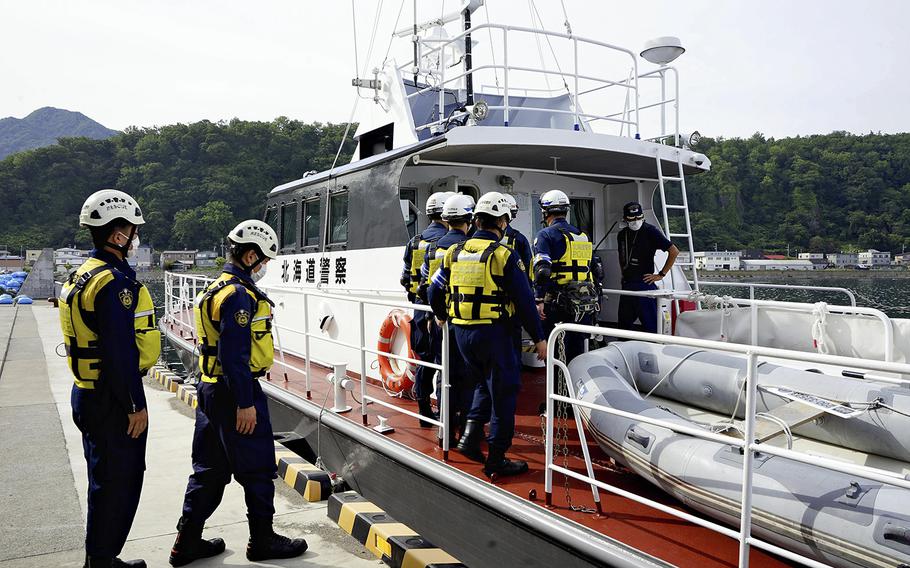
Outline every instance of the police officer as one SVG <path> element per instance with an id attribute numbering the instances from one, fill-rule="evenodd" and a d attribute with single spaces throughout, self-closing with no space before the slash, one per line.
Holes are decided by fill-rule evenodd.
<path id="1" fill-rule="evenodd" d="M 199 345 L 199 367 L 201 372 L 192 452 L 193 472 L 189 478 L 177 535 L 169 560 L 172 566 L 182 566 L 195 560 L 220 554 L 226 548 L 222 539 L 201 539 L 204 523 L 216 509 L 232 476 L 244 489 L 250 535 L 246 555 L 249 561 L 297 557 L 308 549 L 305 539 L 293 539 L 274 533 L 272 524 L 274 512 L 274 480 L 277 476 L 273 435 L 266 398 L 258 381 L 273 364 L 273 346 L 271 332 L 272 302 L 254 283 L 265 275 L 267 262 L 277 256 L 278 242 L 276 232 L 261 220 L 248 220 L 240 223 L 229 233 L 230 259 L 220 277 L 195 299 L 194 317 Z"/>
<path id="2" fill-rule="evenodd" d="M 531 275 L 530 271 L 532 259 L 532 248 L 527 238 L 519 231 L 511 225 L 517 217 L 519 210 L 514 196 L 507 194 L 502 194 L 509 206 L 510 212 L 510 220 L 501 242 L 516 252 L 528 270 L 529 279 Z"/>
<path id="3" fill-rule="evenodd" d="M 618 233 L 619 259 L 622 276 L 622 289 L 635 291 L 656 290 L 656 283 L 664 278 L 670 271 L 679 253 L 679 249 L 655 226 L 645 222 L 642 206 L 637 202 L 630 202 L 623 207 L 623 217 L 628 226 Z M 640 321 L 645 331 L 657 333 L 657 298 L 621 296 L 618 309 L 618 318 L 620 326 L 625 329 L 631 329 L 636 320 Z M 662 250 L 668 252 L 668 257 L 662 269 L 655 273 L 654 257 L 657 250 Z"/>
<path id="4" fill-rule="evenodd" d="M 421 271 L 422 279 L 418 294 L 422 300 L 428 303 L 427 292 L 430 276 L 438 270 L 448 249 L 467 240 L 467 232 L 472 221 L 475 204 L 474 199 L 469 195 L 457 193 L 446 199 L 443 207 L 442 218 L 449 227 L 449 231 L 443 237 L 429 245 Z M 454 325 L 448 321 L 449 333 L 449 377 L 450 389 L 449 406 L 450 426 L 453 442 L 457 441 L 456 432 L 462 430 L 467 413 L 474 399 L 474 388 L 476 383 L 466 371 L 454 334 Z M 441 349 L 441 333 L 438 326 L 430 325 L 434 335 L 440 335 L 438 344 Z M 434 354 L 434 360 L 441 360 L 441 350 Z M 437 381 L 437 394 L 441 393 L 441 381 Z"/>
<path id="5" fill-rule="evenodd" d="M 489 451 L 482 470 L 490 477 L 514 475 L 527 471 L 527 463 L 505 459 L 505 453 L 511 445 L 514 429 L 517 394 L 520 387 L 520 366 L 512 345 L 513 325 L 510 318 L 518 316 L 535 343 L 538 356 L 542 361 L 546 356 L 546 342 L 534 308 L 533 296 L 521 261 L 514 252 L 500 243 L 510 215 L 508 204 L 499 192 L 490 192 L 480 198 L 475 209 L 475 224 L 477 231 L 473 237 L 448 249 L 439 268 L 432 276 L 428 294 L 436 318 L 453 322 L 457 343 L 468 370 L 483 381 L 493 403 L 488 440 Z M 483 434 L 483 421 L 473 406 L 468 414 L 463 441 L 476 449 Z"/>
<path id="6" fill-rule="evenodd" d="M 444 203 L 453 192 L 437 192 L 430 195 L 426 203 L 425 210 L 430 222 L 429 226 L 412 238 L 406 245 L 403 262 L 404 266 L 400 280 L 401 285 L 406 289 L 409 302 L 420 303 L 417 296 L 421 275 L 421 269 L 427 249 L 431 243 L 436 242 L 446 234 L 448 229 L 441 217 Z M 413 350 L 422 361 L 439 363 L 433 356 L 440 351 L 438 334 L 433 333 L 430 325 L 432 321 L 427 312 L 416 311 L 412 320 L 410 342 Z M 415 373 L 415 391 L 420 415 L 433 419 L 437 417 L 432 408 L 430 397 L 433 390 L 432 381 L 435 370 L 419 365 Z M 431 423 L 421 420 L 420 427 L 432 427 Z"/>
<path id="7" fill-rule="evenodd" d="M 155 326 L 153 307 L 149 291 L 135 280 L 135 273 L 125 258 L 138 247 L 137 228 L 145 222 L 141 210 L 133 198 L 121 191 L 106 189 L 92 194 L 84 203 L 79 217 L 80 225 L 89 229 L 94 245 L 87 261 L 71 274 L 61 291 L 59 312 L 69 366 L 74 378 L 71 401 L 74 422 L 81 432 L 88 477 L 85 567 L 146 567 L 143 560 L 123 561 L 118 558 L 130 530 L 138 504 L 144 476 L 148 418 L 142 380 L 145 371 L 156 362 L 160 353 L 160 335 Z"/>
<path id="8" fill-rule="evenodd" d="M 592 270 L 593 251 L 591 242 L 585 233 L 567 222 L 566 218 L 570 205 L 567 195 L 559 190 L 552 190 L 543 194 L 539 201 L 542 220 L 545 226 L 537 235 L 534 242 L 535 253 L 533 270 L 537 303 L 545 332 L 549 333 L 559 323 L 572 322 L 590 325 L 599 306 L 597 287 Z M 584 351 L 584 335 L 577 333 L 566 333 L 564 339 L 566 363 Z M 603 274 L 597 274 L 599 281 Z"/>

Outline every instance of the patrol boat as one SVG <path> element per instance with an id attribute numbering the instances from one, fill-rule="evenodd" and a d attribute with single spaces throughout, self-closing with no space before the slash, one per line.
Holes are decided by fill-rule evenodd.
<path id="1" fill-rule="evenodd" d="M 676 37 L 657 38 L 639 52 L 565 31 L 477 21 L 482 1 L 470 0 L 454 12 L 426 20 L 419 14 L 393 32 L 390 47 L 368 51 L 389 54 L 367 60 L 354 80 L 357 147 L 350 162 L 273 188 L 263 216 L 280 234 L 281 253 L 260 283 L 276 304 L 272 330 L 278 355 L 262 389 L 270 396 L 274 430 L 286 432 L 286 443 L 468 566 L 700 566 L 822 564 L 833 558 L 809 518 L 828 501 L 804 502 L 803 517 L 786 520 L 802 540 L 769 539 L 768 515 L 752 519 L 752 472 L 761 470 L 768 451 L 796 462 L 809 454 L 819 466 L 861 479 L 856 495 L 871 495 L 868 479 L 906 490 L 900 458 L 887 463 L 866 449 L 846 450 L 838 440 L 796 439 L 786 448 L 798 427 L 827 417 L 801 408 L 796 398 L 835 410 L 846 401 L 811 397 L 812 383 L 792 387 L 790 414 L 773 417 L 780 430 L 756 446 L 745 443 L 755 432 L 755 377 L 768 362 L 828 376 L 901 385 L 906 381 L 910 323 L 858 305 L 847 290 L 814 288 L 822 294 L 846 294 L 849 299 L 813 304 L 710 295 L 712 283 L 700 280 L 694 263 L 685 179 L 710 169 L 710 159 L 697 151 L 698 135 L 681 124 L 679 73 L 670 63 L 685 51 Z M 590 328 L 592 348 L 611 337 L 690 346 L 714 352 L 750 350 L 739 384 L 744 404 L 733 417 L 692 401 L 650 397 L 654 404 L 707 427 L 639 414 L 640 405 L 631 391 L 618 400 L 590 397 L 583 376 L 603 354 L 587 354 L 583 370 L 549 358 L 546 369 L 525 367 L 511 454 L 530 463 L 528 474 L 490 483 L 477 464 L 450 450 L 448 437 L 418 426 L 416 404 L 407 397 L 416 364 L 437 369 L 447 385 L 448 364 L 417 361 L 407 343 L 407 314 L 427 307 L 408 304 L 399 280 L 405 243 L 428 224 L 421 212 L 429 194 L 446 189 L 475 196 L 494 189 L 515 195 L 520 212 L 513 225 L 532 240 L 539 223 L 538 196 L 555 187 L 571 198 L 570 222 L 586 231 L 607 271 L 597 328 Z M 673 469 L 649 476 L 647 460 L 631 461 L 622 439 L 607 435 L 605 416 L 632 419 L 631 444 L 646 440 L 640 429 L 685 434 L 694 445 L 702 435 L 728 447 L 727 475 L 741 471 L 724 492 L 721 513 L 675 488 Z M 685 254 L 655 292 L 621 291 L 615 225 L 628 201 L 643 203 L 646 222 L 658 225 Z M 164 331 L 191 371 L 196 366 L 192 302 L 209 281 L 193 275 L 167 274 Z M 622 294 L 655 296 L 660 323 L 657 335 L 615 330 L 618 299 Z M 891 550 L 909 545 L 901 524 L 861 499 L 843 521 L 889 528 L 868 538 Z M 886 565 L 899 555 L 878 552 L 851 556 L 843 565 Z M 704 389 L 695 377 L 674 376 L 675 363 L 659 364 L 668 381 Z M 796 490 L 778 497 L 798 509 L 802 495 Z M 570 377 L 564 391 L 556 389 L 558 371 Z M 706 494 L 698 479 L 689 479 L 689 489 Z M 575 404 L 574 420 L 559 402 Z M 445 388 L 437 397 L 440 407 L 448 404 Z M 659 443 L 649 450 L 652 458 L 661 455 Z M 719 423 L 732 435 L 715 432 Z"/>

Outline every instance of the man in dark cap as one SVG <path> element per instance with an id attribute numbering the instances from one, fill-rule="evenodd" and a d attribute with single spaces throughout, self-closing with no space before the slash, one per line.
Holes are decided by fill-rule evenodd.
<path id="1" fill-rule="evenodd" d="M 618 235 L 619 258 L 622 275 L 622 286 L 624 290 L 636 291 L 657 290 L 656 282 L 660 281 L 670 272 L 680 250 L 663 234 L 659 228 L 644 221 L 644 216 L 641 204 L 637 202 L 629 202 L 623 208 L 624 221 L 628 224 Z M 621 296 L 618 310 L 618 319 L 621 328 L 632 329 L 635 321 L 639 320 L 645 331 L 657 333 L 657 298 L 633 296 Z M 663 250 L 669 254 L 665 264 L 659 271 L 655 272 L 654 256 L 657 250 Z"/>

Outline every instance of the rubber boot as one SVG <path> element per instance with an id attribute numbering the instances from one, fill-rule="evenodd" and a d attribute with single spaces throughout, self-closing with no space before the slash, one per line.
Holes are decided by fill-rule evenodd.
<path id="1" fill-rule="evenodd" d="M 464 429 L 463 433 L 455 449 L 473 461 L 480 463 L 484 463 L 486 459 L 481 449 L 481 444 L 484 434 L 484 425 L 481 421 L 467 420 Z"/>
<path id="2" fill-rule="evenodd" d="M 249 561 L 259 561 L 271 559 L 279 559 L 292 558 L 302 555 L 308 548 L 307 542 L 303 539 L 292 539 L 274 532 L 272 524 L 272 518 L 264 518 L 248 517 L 250 532 L 250 539 L 247 547 L 246 556 Z"/>
<path id="3" fill-rule="evenodd" d="M 438 419 L 438 415 L 434 412 L 429 398 L 417 400 L 418 404 L 419 413 L 421 416 L 435 420 Z M 419 420 L 420 427 L 426 428 L 430 428 L 435 425 L 431 423 L 423 420 Z"/>
<path id="4" fill-rule="evenodd" d="M 176 567 L 183 566 L 196 560 L 215 556 L 225 552 L 225 543 L 221 538 L 207 539 L 202 539 L 203 524 L 189 522 L 185 517 L 181 517 L 177 525 L 178 534 L 170 554 L 169 561 L 170 565 Z"/>
<path id="5" fill-rule="evenodd" d="M 495 476 L 500 477 L 505 477 L 517 475 L 524 473 L 528 471 L 528 466 L 526 462 L 518 460 L 510 460 L 504 457 L 505 451 L 494 446 L 490 446 L 488 455 L 483 470 L 486 475 L 491 478 Z"/>
<path id="6" fill-rule="evenodd" d="M 84 565 L 84 568 L 146 568 L 147 566 L 145 561 L 140 559 L 125 561 L 115 557 L 114 558 L 104 557 L 95 557 L 87 555 Z"/>

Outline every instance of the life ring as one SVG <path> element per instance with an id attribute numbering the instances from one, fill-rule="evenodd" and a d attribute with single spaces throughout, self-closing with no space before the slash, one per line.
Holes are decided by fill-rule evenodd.
<path id="1" fill-rule="evenodd" d="M 409 394 L 414 385 L 414 379 L 416 368 L 415 364 L 391 358 L 383 355 L 378 355 L 379 368 L 384 388 L 391 394 L 398 395 Z M 392 310 L 383 322 L 380 329 L 377 350 L 382 353 L 392 353 L 394 342 L 397 334 L 403 334 L 407 345 L 407 356 L 412 359 L 419 359 L 410 345 L 411 317 L 400 310 Z M 396 316 L 400 325 L 395 325 Z"/>

